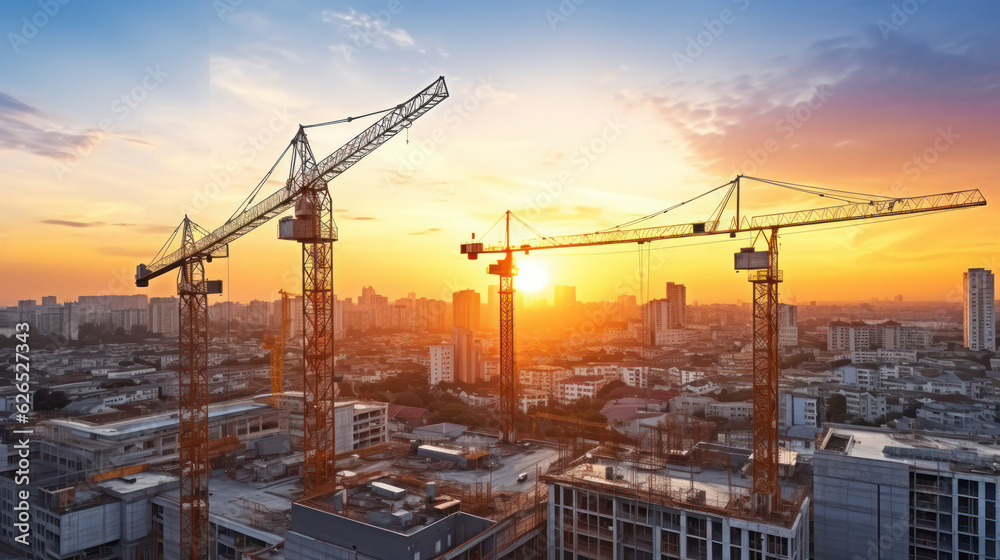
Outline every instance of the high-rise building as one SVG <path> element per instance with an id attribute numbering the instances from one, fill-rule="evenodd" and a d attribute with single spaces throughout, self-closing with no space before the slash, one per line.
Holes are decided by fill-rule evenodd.
<path id="1" fill-rule="evenodd" d="M 430 354 L 429 383 L 434 385 L 444 382 L 454 382 L 454 346 L 451 344 L 442 344 L 429 347 Z"/>
<path id="2" fill-rule="evenodd" d="M 38 312 L 36 300 L 19 300 L 17 305 L 18 313 L 18 321 L 21 322 L 34 323 Z"/>
<path id="3" fill-rule="evenodd" d="M 995 322 L 994 277 L 991 271 L 981 268 L 974 268 L 963 274 L 963 290 L 964 294 L 963 317 L 963 345 L 971 350 L 987 350 L 992 352 L 996 351 L 995 330 Z"/>
<path id="4" fill-rule="evenodd" d="M 77 302 L 68 302 L 61 305 L 55 302 L 55 297 L 48 297 L 43 299 L 43 305 L 36 307 L 36 313 L 34 319 L 29 320 L 33 329 L 40 334 L 50 334 L 64 337 L 69 340 L 78 340 L 80 320 L 80 311 Z"/>
<path id="5" fill-rule="evenodd" d="M 179 336 L 179 308 L 180 300 L 176 297 L 154 297 L 149 299 L 149 328 L 152 333 L 159 334 L 170 337 Z"/>
<path id="6" fill-rule="evenodd" d="M 475 335 L 480 322 L 481 300 L 479 294 L 473 290 L 465 290 L 453 293 L 453 328 L 454 364 L 455 381 L 466 383 L 476 383 L 479 379 L 479 357 L 475 341 Z"/>
<path id="7" fill-rule="evenodd" d="M 667 286 L 667 298 L 650 300 L 644 308 L 644 317 L 646 334 L 645 339 L 649 344 L 658 344 L 658 335 L 667 331 L 678 331 L 684 326 L 685 304 L 685 286 L 669 282 Z"/>
<path id="8" fill-rule="evenodd" d="M 571 286 L 558 285 L 554 287 L 554 307 L 561 307 L 570 306 L 576 303 L 576 286 Z"/>
<path id="9" fill-rule="evenodd" d="M 778 329 L 779 347 L 794 347 L 798 345 L 797 306 L 793 305 L 779 303 L 778 306 L 779 319 Z"/>
<path id="10" fill-rule="evenodd" d="M 670 312 L 666 328 L 673 329 L 680 328 L 684 326 L 686 319 L 686 287 L 682 284 L 676 284 L 672 282 L 666 282 L 666 300 L 669 304 L 670 308 Z"/>
<path id="11" fill-rule="evenodd" d="M 615 321 L 623 322 L 627 322 L 641 318 L 641 309 L 637 302 L 636 295 L 618 295 L 615 310 Z"/>
<path id="12" fill-rule="evenodd" d="M 490 285 L 488 289 L 487 306 L 487 310 L 484 318 L 486 330 L 497 330 L 499 326 L 500 309 L 499 305 L 499 286 L 495 283 Z"/>
<path id="13" fill-rule="evenodd" d="M 42 305 L 45 306 L 53 305 L 57 305 L 57 300 L 56 296 L 44 296 L 42 299 Z"/>
<path id="14" fill-rule="evenodd" d="M 849 351 L 853 352 L 871 350 L 882 348 L 890 350 L 920 350 L 925 349 L 932 344 L 932 333 L 916 326 L 904 326 L 900 323 L 891 320 L 878 324 L 871 324 L 860 321 L 846 322 L 837 320 L 830 322 L 828 326 L 827 337 L 829 351 Z"/>

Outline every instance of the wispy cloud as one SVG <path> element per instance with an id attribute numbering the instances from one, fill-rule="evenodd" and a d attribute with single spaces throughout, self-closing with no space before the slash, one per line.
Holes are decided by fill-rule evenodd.
<path id="1" fill-rule="evenodd" d="M 171 233 L 175 227 L 150 224 L 123 223 L 121 222 L 109 223 L 101 221 L 83 221 L 56 219 L 47 219 L 40 222 L 44 224 L 77 228 L 96 228 L 108 226 L 128 228 L 143 233 L 155 234 L 162 233 Z"/>
<path id="2" fill-rule="evenodd" d="M 392 48 L 417 49 L 416 43 L 407 31 L 399 27 L 393 27 L 374 18 L 369 13 L 357 12 L 352 8 L 347 12 L 339 12 L 326 10 L 322 12 L 322 20 L 325 22 L 338 24 L 355 43 L 370 44 L 379 49 L 386 50 Z"/>
<path id="3" fill-rule="evenodd" d="M 431 228 L 416 232 L 410 232 L 409 235 L 425 235 L 431 233 L 442 231 L 441 228 Z"/>
<path id="4" fill-rule="evenodd" d="M 9 150 L 22 151 L 49 158 L 62 160 L 71 156 L 79 149 L 88 147 L 97 140 L 97 130 L 70 131 L 54 122 L 40 109 L 23 102 L 4 92 L 0 92 L 0 150 Z"/>
<path id="5" fill-rule="evenodd" d="M 93 128 L 81 129 L 57 122 L 51 115 L 41 109 L 25 103 L 6 93 L 0 91 L 0 150 L 10 150 L 26 152 L 39 156 L 62 161 L 80 154 L 98 144 L 103 137 L 117 138 L 138 146 L 153 147 L 152 143 L 111 130 L 103 131 Z"/>
<path id="6" fill-rule="evenodd" d="M 77 228 L 84 228 L 101 227 L 107 224 L 104 222 L 83 222 L 66 220 L 51 219 L 47 220 L 43 220 L 42 223 L 52 225 L 56 225 Z"/>

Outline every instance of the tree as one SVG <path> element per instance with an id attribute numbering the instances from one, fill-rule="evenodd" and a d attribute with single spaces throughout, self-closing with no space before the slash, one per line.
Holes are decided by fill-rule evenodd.
<path id="1" fill-rule="evenodd" d="M 39 389 L 34 393 L 33 404 L 33 410 L 51 410 L 60 409 L 70 403 L 70 400 L 63 391 L 53 391 L 44 387 Z"/>
<path id="2" fill-rule="evenodd" d="M 613 391 L 618 388 L 628 386 L 625 382 L 616 379 L 609 382 L 597 392 L 597 399 L 603 401 L 608 399 L 608 395 Z"/>
<path id="3" fill-rule="evenodd" d="M 826 420 L 829 422 L 833 422 L 837 419 L 846 415 L 846 397 L 842 394 L 837 393 L 830 396 L 827 401 L 826 414 Z"/>

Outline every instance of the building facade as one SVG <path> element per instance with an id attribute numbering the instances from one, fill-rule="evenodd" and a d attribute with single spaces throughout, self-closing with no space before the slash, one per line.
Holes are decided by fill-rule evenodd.
<path id="1" fill-rule="evenodd" d="M 996 352 L 995 329 L 995 322 L 994 277 L 991 271 L 981 268 L 975 268 L 963 273 L 963 345 L 971 350 L 986 350 Z"/>
<path id="2" fill-rule="evenodd" d="M 893 560 L 926 559 L 976 560 L 997 558 L 997 485 L 1000 479 L 995 469 L 990 468 L 996 450 L 974 442 L 927 434 L 897 434 L 878 428 L 836 428 L 828 431 L 814 456 L 814 500 L 815 560 L 870 558 Z"/>

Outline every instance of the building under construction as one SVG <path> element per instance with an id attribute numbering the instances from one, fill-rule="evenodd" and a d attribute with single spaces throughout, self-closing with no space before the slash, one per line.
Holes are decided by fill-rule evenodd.
<path id="1" fill-rule="evenodd" d="M 781 507 L 765 515 L 753 511 L 750 486 L 729 468 L 711 469 L 709 461 L 695 461 L 686 466 L 669 464 L 660 457 L 635 449 L 628 452 L 598 447 L 561 470 L 543 477 L 548 486 L 548 558 L 709 559 L 809 559 L 809 501 L 806 488 L 781 481 Z"/>

